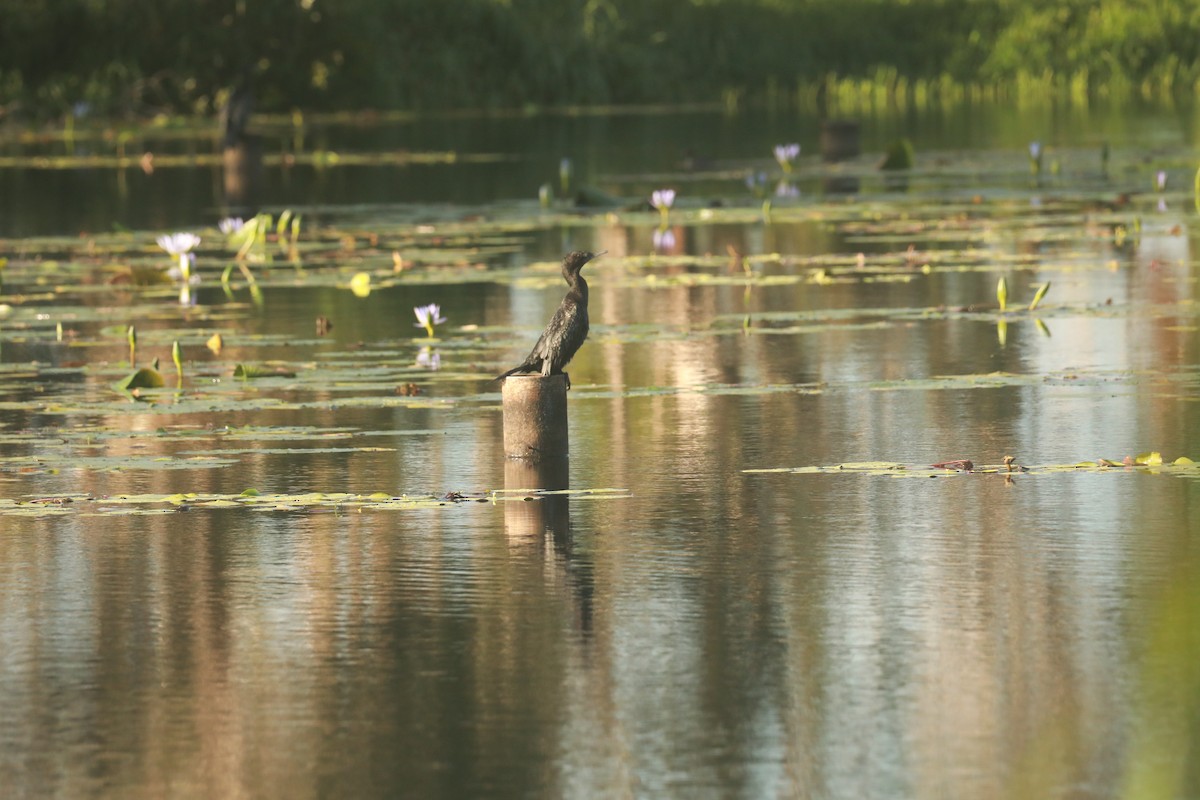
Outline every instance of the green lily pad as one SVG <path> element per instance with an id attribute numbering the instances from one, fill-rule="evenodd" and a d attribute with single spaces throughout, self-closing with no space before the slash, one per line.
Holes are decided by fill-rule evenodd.
<path id="1" fill-rule="evenodd" d="M 164 387 L 165 383 L 163 376 L 153 368 L 144 367 L 135 371 L 116 383 L 114 387 L 119 391 L 128 392 L 139 389 Z"/>

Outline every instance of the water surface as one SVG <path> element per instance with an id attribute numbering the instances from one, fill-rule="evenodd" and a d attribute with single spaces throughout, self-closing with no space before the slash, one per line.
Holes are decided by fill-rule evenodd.
<path id="1" fill-rule="evenodd" d="M 235 278 L 227 295 L 218 278 L 231 255 L 212 226 L 222 200 L 214 170 L 8 169 L 0 222 L 8 310 L 0 325 L 0 682 L 0 781 L 18 796 L 823 797 L 1185 797 L 1200 793 L 1195 748 L 1199 473 L 1173 459 L 1200 456 L 1196 291 L 1191 200 L 1191 127 L 1180 117 L 976 108 L 975 113 L 868 116 L 863 144 L 875 152 L 900 131 L 918 141 L 919 167 L 903 187 L 873 172 L 874 152 L 835 168 L 804 155 L 792 180 L 800 198 L 777 200 L 769 224 L 740 181 L 744 171 L 772 170 L 771 145 L 795 139 L 816 151 L 815 121 L 793 113 L 446 119 L 309 132 L 322 148 L 443 150 L 500 155 L 495 161 L 400 167 L 267 170 L 264 202 L 305 214 L 299 270 L 281 254 L 256 265 L 261 303 Z M 569 248 L 610 250 L 590 267 L 593 333 L 571 367 L 571 458 L 565 475 L 505 463 L 496 373 L 523 355 L 563 294 L 552 263 Z M 202 231 L 196 305 L 180 306 L 174 290 L 113 281 L 123 268 L 168 263 L 152 236 L 180 226 Z M 539 210 L 533 197 L 569 155 L 577 178 L 630 200 L 617 208 Z M 130 370 L 125 328 L 136 324 L 140 365 L 157 356 L 168 387 L 133 403 L 109 386 Z M 632 202 L 666 184 L 680 189 L 673 250 L 653 254 L 657 214 Z M 438 301 L 448 319 L 431 341 L 413 325 L 411 306 Z M 1061 166 L 1033 177 L 1024 145 L 1041 136 Z M 235 381 L 235 363 L 281 364 L 295 376 Z M 1158 450 L 1166 466 L 1095 466 Z M 370 271 L 375 289 L 364 299 L 345 288 L 354 272 Z M 178 339 L 188 360 L 178 394 L 169 346 Z M 1004 275 L 1013 313 L 998 313 L 995 283 Z M 679 166 L 687 149 L 712 158 L 700 171 Z M 951 459 L 972 459 L 976 472 L 929 469 Z M 911 469 L 837 470 L 836 466 L 879 461 Z M 1053 285 L 1036 314 L 1022 310 L 1045 281 Z M 566 483 L 572 494 L 507 493 Z M 440 356 L 437 372 L 417 363 L 424 346 Z M 227 341 L 219 356 L 203 346 L 214 331 Z M 1104 140 L 1114 152 L 1107 176 L 1099 171 Z M 857 192 L 827 190 L 849 172 Z M 1152 191 L 1156 169 L 1170 173 L 1165 192 Z M 394 274 L 392 251 L 414 263 Z M 1005 455 L 1030 471 L 1006 472 Z"/>

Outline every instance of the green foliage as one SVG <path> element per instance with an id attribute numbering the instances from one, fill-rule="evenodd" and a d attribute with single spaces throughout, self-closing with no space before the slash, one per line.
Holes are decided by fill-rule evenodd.
<path id="1" fill-rule="evenodd" d="M 908 0 L 590 0 L 571 4 L 555 0 L 286 0 L 0 0 L 0 38 L 6 49 L 0 64 L 0 109 L 35 117 L 62 116 L 84 101 L 100 112 L 143 114 L 158 111 L 212 114 L 239 80 L 252 78 L 259 110 L 374 108 L 490 107 L 715 100 L 724 97 L 732 107 L 744 96 L 781 100 L 808 93 L 823 103 L 829 90 L 865 81 L 895 94 L 1009 82 L 1017 86 L 1075 91 L 1183 91 L 1200 80 L 1200 6 L 1168 0 L 1053 0 Z"/>
<path id="2" fill-rule="evenodd" d="M 1049 73 L 1061 76 L 1083 76 L 1099 85 L 1122 83 L 1157 85 L 1167 89 L 1190 88 L 1200 75 L 1200 6 L 1166 0 L 1126 0 L 1098 3 L 1087 0 L 1059 0 L 1053 3 L 1018 2 L 1009 0 L 1002 5 L 1012 15 L 997 37 L 993 50 L 982 66 L 982 77 L 1006 79 Z"/>

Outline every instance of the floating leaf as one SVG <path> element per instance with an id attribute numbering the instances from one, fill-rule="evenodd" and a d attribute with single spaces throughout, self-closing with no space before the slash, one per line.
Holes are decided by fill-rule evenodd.
<path id="1" fill-rule="evenodd" d="M 123 392 L 130 392 L 137 389 L 150 388 L 162 388 L 165 384 L 163 376 L 155 369 L 147 367 L 142 367 L 114 384 L 114 388 Z"/>
<path id="2" fill-rule="evenodd" d="M 276 377 L 292 378 L 296 377 L 296 373 L 283 367 L 268 367 L 252 364 L 239 363 L 235 366 L 233 374 L 235 378 L 251 379 L 255 378 Z"/>
<path id="3" fill-rule="evenodd" d="M 1002 475 L 1009 479 L 1017 477 L 1083 472 L 1102 473 L 1115 475 L 1145 473 L 1144 467 L 1155 467 L 1150 471 L 1156 474 L 1173 474 L 1181 477 L 1200 478 L 1200 465 L 1184 456 L 1169 465 L 1163 465 L 1159 453 L 1142 454 L 1138 459 L 1128 458 L 1122 463 L 1107 459 L 1087 460 L 1065 464 L 1050 464 L 1037 466 L 1015 465 L 1006 457 L 1005 463 L 997 466 L 988 465 L 980 466 L 965 460 L 924 466 L 885 462 L 848 463 L 823 466 L 743 469 L 743 473 L 756 474 L 782 473 L 795 474 L 853 474 L 898 477 L 942 477 L 958 475 L 996 476 Z"/>

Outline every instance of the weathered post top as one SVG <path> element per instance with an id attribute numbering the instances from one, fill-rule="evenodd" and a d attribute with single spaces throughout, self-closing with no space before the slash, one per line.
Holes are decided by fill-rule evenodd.
<path id="1" fill-rule="evenodd" d="M 505 456 L 535 461 L 565 457 L 569 454 L 567 412 L 567 391 L 568 379 L 565 373 L 545 376 L 539 374 L 511 375 L 504 379 L 502 396 Z"/>

